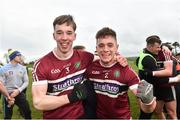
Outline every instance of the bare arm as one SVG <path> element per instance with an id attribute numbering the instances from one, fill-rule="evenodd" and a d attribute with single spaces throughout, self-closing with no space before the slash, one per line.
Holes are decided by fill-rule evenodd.
<path id="1" fill-rule="evenodd" d="M 157 71 L 153 71 L 153 76 L 160 77 L 172 76 L 173 72 L 173 61 L 172 60 L 170 61 L 165 61 L 164 64 L 164 69 L 162 70 Z"/>
<path id="2" fill-rule="evenodd" d="M 0 91 L 6 98 L 8 102 L 9 107 L 10 106 L 14 104 L 14 100 L 16 99 L 10 97 L 10 96 L 6 88 L 0 80 Z"/>
<path id="3" fill-rule="evenodd" d="M 36 84 L 32 86 L 32 90 L 33 104 L 36 109 L 41 110 L 52 110 L 62 106 L 69 103 L 69 100 L 67 95 L 58 96 L 54 96 L 46 95 L 47 89 L 47 84 Z"/>
<path id="4" fill-rule="evenodd" d="M 0 80 L 0 91 L 5 97 L 9 98 L 10 97 L 8 92 L 6 88 Z"/>
<path id="5" fill-rule="evenodd" d="M 153 71 L 153 76 L 159 77 L 163 77 L 172 76 L 173 74 L 173 61 L 171 60 L 172 52 L 167 46 L 163 45 L 162 47 L 162 51 L 165 57 L 166 62 L 165 60 L 164 63 L 164 69 L 159 71 Z"/>

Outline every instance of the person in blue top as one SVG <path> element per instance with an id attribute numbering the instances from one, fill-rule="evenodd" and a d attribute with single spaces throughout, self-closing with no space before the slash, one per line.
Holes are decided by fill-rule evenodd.
<path id="1" fill-rule="evenodd" d="M 16 104 L 23 112 L 24 118 L 27 119 L 31 119 L 31 112 L 28 101 L 27 101 L 25 96 L 23 92 L 22 92 L 28 85 L 29 81 L 27 73 L 26 68 L 19 63 L 23 60 L 21 60 L 21 53 L 18 51 L 11 50 L 9 53 L 9 56 L 10 62 L 2 67 L 1 66 L 0 73 L 0 81 L 3 83 L 7 90 L 10 96 L 10 97 L 15 99 L 14 104 Z M 10 119 L 12 118 L 13 108 L 14 105 L 10 106 L 9 104 L 8 106 L 8 102 L 5 97 L 4 102 L 4 119 Z"/>

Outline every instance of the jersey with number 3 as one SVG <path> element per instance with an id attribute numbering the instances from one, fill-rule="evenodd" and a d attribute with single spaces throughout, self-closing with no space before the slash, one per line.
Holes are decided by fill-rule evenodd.
<path id="1" fill-rule="evenodd" d="M 66 60 L 62 60 L 58 59 L 55 56 L 53 52 L 51 52 L 41 59 L 35 63 L 34 68 L 33 75 L 34 83 L 39 84 L 43 84 L 44 80 L 48 82 L 48 88 L 47 93 L 48 95 L 57 96 L 63 95 L 71 93 L 73 86 L 77 83 L 81 82 L 83 79 L 84 73 L 87 67 L 93 60 L 93 56 L 92 54 L 87 52 L 74 50 L 73 54 L 70 58 Z M 81 100 L 77 102 L 68 104 L 51 111 L 44 111 L 43 114 L 43 118 L 47 119 L 49 118 L 53 119 L 57 118 L 77 118 L 81 117 L 84 113 L 82 104 Z"/>

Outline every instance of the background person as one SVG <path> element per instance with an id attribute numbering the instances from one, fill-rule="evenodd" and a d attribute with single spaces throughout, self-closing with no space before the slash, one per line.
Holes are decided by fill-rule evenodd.
<path id="1" fill-rule="evenodd" d="M 23 112 L 24 118 L 27 119 L 31 119 L 31 112 L 28 101 L 27 101 L 25 96 L 23 92 L 22 92 L 28 85 L 28 81 L 29 81 L 27 73 L 26 68 L 20 64 L 21 60 L 21 53 L 18 51 L 11 50 L 9 54 L 9 56 L 10 62 L 2 67 L 0 70 L 0 74 L 3 79 L 4 86 L 8 89 L 7 90 L 11 97 L 15 99 L 14 104 L 16 104 Z M 4 102 L 4 119 L 11 119 L 13 112 L 13 106 L 9 106 L 7 101 L 5 97 Z"/>
<path id="2" fill-rule="evenodd" d="M 73 49 L 80 50 L 84 51 L 86 49 L 85 46 L 81 45 L 77 45 L 73 47 Z"/>
<path id="3" fill-rule="evenodd" d="M 4 56 L 6 63 L 9 63 L 10 62 L 9 57 L 9 52 L 13 49 L 10 48 L 6 51 L 8 52 L 4 54 Z"/>
<path id="4" fill-rule="evenodd" d="M 163 85 L 176 82 L 179 82 L 179 76 L 169 78 L 168 76 L 171 76 L 173 73 L 173 63 L 172 61 L 164 62 L 164 69 L 163 69 L 159 71 L 158 69 L 159 69 L 157 65 L 157 58 L 158 54 L 161 50 L 161 41 L 159 37 L 155 35 L 151 36 L 149 36 L 146 40 L 147 44 L 145 49 L 140 53 L 140 56 L 137 60 L 138 67 L 139 71 L 139 77 L 154 85 L 154 93 L 157 98 L 157 106 L 155 111 L 156 111 L 158 118 L 165 118 L 165 117 L 162 111 L 163 111 L 164 101 L 166 104 L 167 107 L 168 105 L 168 111 L 170 118 L 175 119 L 176 117 L 176 111 L 175 113 L 176 106 L 175 102 L 174 89 L 173 89 L 170 87 L 163 89 L 162 86 Z M 153 113 L 149 114 L 143 113 L 141 110 L 140 119 L 150 119 L 152 114 Z M 165 77 L 155 77 L 157 76 L 167 76 Z"/>

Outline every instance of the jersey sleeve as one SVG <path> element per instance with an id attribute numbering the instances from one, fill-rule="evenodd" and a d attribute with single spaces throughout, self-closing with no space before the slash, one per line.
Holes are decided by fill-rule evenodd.
<path id="1" fill-rule="evenodd" d="M 47 76 L 43 63 L 40 61 L 42 60 L 38 61 L 34 64 L 32 73 L 33 77 L 33 81 L 34 83 L 38 83 L 41 82 L 42 84 L 43 81 L 47 81 Z"/>
<path id="2" fill-rule="evenodd" d="M 127 66 L 126 68 L 125 66 L 125 71 L 126 71 L 125 75 L 125 79 L 127 82 L 127 84 L 131 90 L 134 89 L 136 89 L 140 80 L 138 76 L 135 72 L 131 67 Z"/>
<path id="3" fill-rule="evenodd" d="M 88 67 L 92 64 L 94 57 L 95 56 L 91 53 L 84 51 L 77 51 L 80 58 L 81 58 L 84 65 L 85 67 L 86 65 L 86 71 Z M 85 72 L 85 75 L 86 75 L 87 72 Z M 84 76 L 84 77 L 85 77 L 85 76 Z"/>
<path id="4" fill-rule="evenodd" d="M 22 83 L 21 87 L 20 87 L 17 89 L 21 92 L 26 88 L 27 88 L 29 83 L 29 79 L 26 68 L 25 66 L 21 66 L 24 68 L 22 68 L 24 72 L 23 75 L 23 85 Z"/>
<path id="5" fill-rule="evenodd" d="M 88 59 L 83 61 L 86 63 L 85 64 L 89 65 L 88 66 L 93 62 L 94 56 L 94 55 L 88 52 L 84 52 L 87 54 L 83 54 L 82 58 L 84 59 Z"/>

